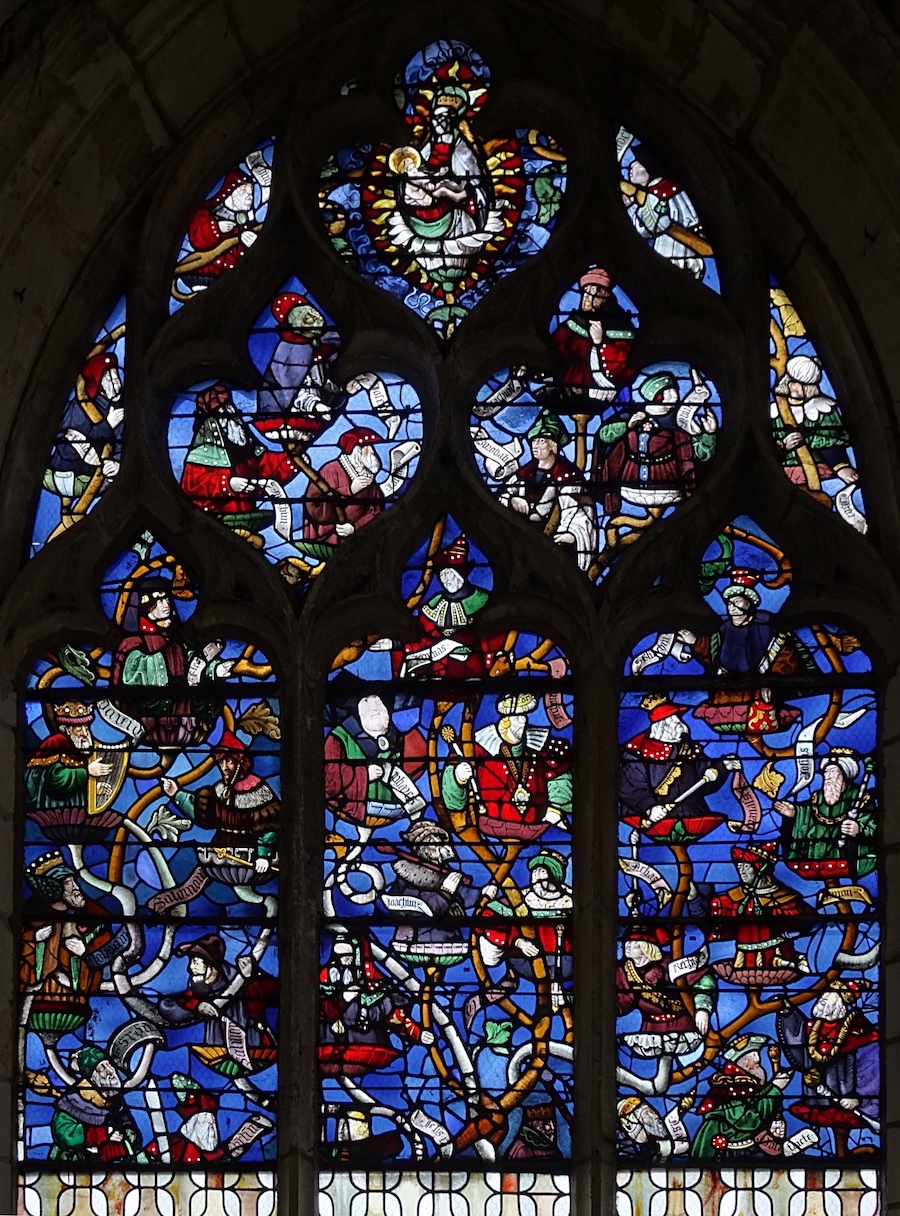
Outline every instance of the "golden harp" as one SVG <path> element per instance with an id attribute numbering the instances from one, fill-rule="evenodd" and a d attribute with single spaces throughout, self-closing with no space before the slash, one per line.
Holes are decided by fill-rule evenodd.
<path id="1" fill-rule="evenodd" d="M 111 766 L 110 771 L 107 775 L 100 777 L 88 776 L 88 815 L 97 815 L 111 807 L 122 788 L 128 768 L 130 754 L 128 744 L 98 747 L 91 755 L 90 761 L 98 760 Z"/>

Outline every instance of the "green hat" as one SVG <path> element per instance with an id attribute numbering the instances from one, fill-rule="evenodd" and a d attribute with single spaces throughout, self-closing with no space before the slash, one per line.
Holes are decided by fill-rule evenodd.
<path id="1" fill-rule="evenodd" d="M 677 391 L 678 387 L 677 381 L 671 373 L 663 372 L 647 378 L 639 388 L 640 395 L 648 402 L 654 401 L 661 395 L 664 390 L 672 388 Z"/>
<path id="2" fill-rule="evenodd" d="M 26 869 L 26 879 L 37 894 L 51 901 L 60 899 L 66 879 L 77 877 L 74 869 L 66 863 L 59 849 L 36 858 Z"/>
<path id="3" fill-rule="evenodd" d="M 509 1043 L 513 1030 L 513 1023 L 509 1020 L 488 1020 L 485 1024 L 485 1038 L 487 1046 L 496 1047 L 504 1047 Z"/>
<path id="4" fill-rule="evenodd" d="M 107 1058 L 103 1050 L 93 1044 L 83 1047 L 76 1053 L 77 1067 L 82 1076 L 89 1078 L 93 1073 L 98 1065 Z"/>
<path id="5" fill-rule="evenodd" d="M 564 882 L 566 868 L 566 859 L 556 851 L 545 849 L 530 859 L 527 864 L 530 872 L 539 867 L 545 868 L 553 879 L 558 883 Z"/>
<path id="6" fill-rule="evenodd" d="M 570 437 L 569 433 L 559 416 L 543 408 L 539 415 L 526 434 L 526 439 L 531 440 L 544 437 L 555 441 L 560 449 L 568 442 Z"/>

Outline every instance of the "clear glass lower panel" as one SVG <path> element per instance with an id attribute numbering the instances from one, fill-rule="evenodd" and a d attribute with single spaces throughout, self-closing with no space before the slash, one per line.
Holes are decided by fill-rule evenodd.
<path id="1" fill-rule="evenodd" d="M 321 1173 L 319 1181 L 319 1216 L 570 1216 L 570 1180 L 567 1175 L 527 1173 L 403 1172 L 363 1172 Z"/>
<path id="2" fill-rule="evenodd" d="M 756 1169 L 619 1171 L 616 1216 L 878 1216 L 880 1209 L 879 1175 L 876 1170 L 828 1169 L 819 1171 Z"/>
<path id="3" fill-rule="evenodd" d="M 276 1176 L 272 1171 L 261 1172 L 193 1173 L 184 1172 L 134 1173 L 26 1173 L 19 1178 L 18 1216 L 277 1216 Z"/>

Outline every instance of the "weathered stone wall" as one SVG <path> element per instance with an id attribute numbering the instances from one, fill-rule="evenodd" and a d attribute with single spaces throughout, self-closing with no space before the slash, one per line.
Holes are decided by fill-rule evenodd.
<path id="1" fill-rule="evenodd" d="M 93 589 L 107 559 L 146 521 L 195 568 L 205 592 L 198 627 L 256 636 L 288 681 L 286 771 L 294 827 L 285 864 L 295 876 L 283 908 L 284 990 L 298 1034 L 285 1036 L 280 1211 L 311 1213 L 315 1142 L 312 960 L 315 948 L 321 686 L 331 653 L 358 632 L 388 631 L 402 620 L 396 574 L 412 545 L 448 505 L 494 560 L 500 589 L 492 622 L 529 620 L 568 646 L 579 681 L 578 941 L 579 1211 L 608 1212 L 613 1135 L 611 986 L 616 673 L 624 647 L 648 628 L 699 613 L 691 584 L 699 555 L 717 525 L 745 510 L 784 544 L 797 569 L 791 608 L 856 621 L 881 657 L 884 680 L 884 837 L 888 855 L 887 1077 L 900 1051 L 900 725 L 898 560 L 900 556 L 900 287 L 900 39 L 886 12 L 863 0 L 712 0 L 571 0 L 567 3 L 349 4 L 343 11 L 315 0 L 22 0 L 0 29 L 0 385 L 0 553 L 0 901 L 0 1211 L 12 1211 L 15 1048 L 16 779 L 15 686 L 33 656 L 60 631 L 77 638 L 106 636 Z M 299 273 L 347 333 L 346 374 L 372 361 L 404 371 L 419 388 L 427 413 L 430 445 L 415 485 L 399 507 L 340 552 L 298 616 L 275 572 L 184 503 L 166 467 L 163 438 L 172 392 L 204 374 L 246 376 L 244 332 L 266 297 L 291 272 Z M 642 310 L 641 349 L 650 357 L 689 351 L 719 384 L 729 410 L 715 469 L 700 494 L 626 556 L 598 594 L 556 550 L 498 507 L 478 478 L 468 452 L 468 400 L 485 373 L 506 363 L 547 360 L 546 321 L 559 294 L 588 259 L 609 263 Z M 471 40 L 491 62 L 496 82 L 484 126 L 544 125 L 566 146 L 572 170 L 567 207 L 548 252 L 495 291 L 458 333 L 446 356 L 401 305 L 355 280 L 329 247 L 315 216 L 315 177 L 326 153 L 348 139 L 400 132 L 389 85 L 404 56 L 439 31 Z M 866 542 L 787 485 L 767 437 L 766 269 L 781 276 L 814 334 L 853 426 L 872 530 Z M 25 566 L 30 523 L 50 435 L 89 339 L 122 289 L 129 290 L 128 425 L 123 471 L 99 510 Z M 166 312 L 167 282 L 184 222 L 200 192 L 259 136 L 278 132 L 277 179 L 265 233 L 239 272 L 170 321 Z M 619 119 L 646 136 L 687 182 L 717 249 L 724 287 L 721 300 L 654 258 L 632 231 L 619 202 L 613 138 Z M 900 1096 L 888 1087 L 888 1163 L 900 1147 Z M 888 1168 L 890 1206 L 900 1206 L 900 1169 Z M 352 76 L 360 88 L 342 99 L 339 85 Z"/>

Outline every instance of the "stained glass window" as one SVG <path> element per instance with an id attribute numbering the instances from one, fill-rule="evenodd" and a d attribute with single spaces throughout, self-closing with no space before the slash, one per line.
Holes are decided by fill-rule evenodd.
<path id="1" fill-rule="evenodd" d="M 20 1146 L 24 1211 L 68 1211 L 80 1188 L 94 1212 L 103 1195 L 134 1210 L 143 1191 L 156 1192 L 154 1212 L 195 1210 L 188 1196 L 223 1184 L 255 1196 L 257 1216 L 272 1208 L 277 1103 L 278 959 L 276 928 L 281 817 L 279 704 L 271 667 L 253 643 L 191 635 L 189 623 L 199 592 L 189 571 L 146 532 L 109 567 L 99 592 L 117 634 L 114 647 L 65 642 L 35 663 L 24 701 L 23 799 L 25 810 L 20 978 Z"/>
<path id="2" fill-rule="evenodd" d="M 123 297 L 116 305 L 90 346 L 66 403 L 47 458 L 32 534 L 31 549 L 33 554 L 87 516 L 118 473 L 125 416 L 123 397 L 125 366 L 125 330 L 126 302 Z"/>
<path id="3" fill-rule="evenodd" d="M 175 399 L 169 427 L 169 454 L 183 494 L 274 563 L 287 582 L 303 590 L 323 569 L 334 548 L 394 503 L 415 470 L 421 448 L 423 418 L 414 388 L 393 371 L 366 371 L 341 381 L 336 375 L 342 340 L 333 322 L 297 278 L 291 278 L 265 308 L 248 337 L 248 349 L 257 375 L 250 389 L 207 378 Z"/>
<path id="4" fill-rule="evenodd" d="M 230 135 L 225 153 L 189 186 L 161 246 L 152 213 L 160 273 L 84 323 L 34 477 L 29 577 L 63 571 L 29 633 L 19 701 L 16 804 L 19 1213 L 38 1216 L 275 1216 L 276 1207 L 333 1216 L 567 1216 L 615 1190 L 618 1216 L 877 1216 L 883 1156 L 882 657 L 847 594 L 832 610 L 828 589 L 875 553 L 866 518 L 876 505 L 847 382 L 811 299 L 765 274 L 758 249 L 732 274 L 729 224 L 699 213 L 703 178 L 606 115 L 580 130 L 512 64 L 438 28 L 407 42 L 378 81 L 354 77 L 316 103 L 316 137 L 287 115 Z M 749 325 L 732 282 L 758 303 Z"/>
<path id="5" fill-rule="evenodd" d="M 272 182 L 272 163 L 275 140 L 270 139 L 250 152 L 240 163 L 230 168 L 212 188 L 190 218 L 173 272 L 169 310 L 173 313 L 211 287 L 223 276 L 235 268 L 258 238 L 267 214 Z"/>
<path id="6" fill-rule="evenodd" d="M 502 505 L 528 521 L 562 548 L 592 580 L 602 580 L 623 550 L 695 492 L 712 460 L 723 415 L 718 391 L 708 376 L 688 361 L 673 359 L 639 365 L 634 350 L 640 319 L 634 304 L 605 268 L 589 267 L 562 297 L 549 330 L 554 363 L 548 371 L 517 367 L 500 370 L 478 391 L 470 428 L 479 471 Z"/>
<path id="7" fill-rule="evenodd" d="M 495 1189 L 517 1191 L 520 1168 L 532 1175 L 520 1192 L 565 1195 L 572 1150 L 574 1029 L 572 1007 L 572 699 L 567 660 L 553 641 L 514 626 L 495 633 L 480 626 L 491 596 L 492 571 L 479 547 L 449 518 L 440 521 L 407 565 L 401 588 L 417 627 L 405 641 L 370 637 L 348 646 L 338 657 L 329 682 L 325 736 L 325 851 L 318 1058 L 321 1073 L 323 1158 L 334 1166 L 321 1185 L 337 1209 L 361 1185 L 359 1171 L 397 1170 L 390 1188 L 404 1209 L 434 1185 L 424 1163 L 439 1162 L 448 1179 L 436 1189 L 477 1197 L 485 1191 L 484 1168 L 500 1173 Z"/>
<path id="8" fill-rule="evenodd" d="M 669 174 L 652 149 L 625 128 L 620 126 L 616 139 L 616 152 L 620 167 L 622 200 L 635 230 L 649 245 L 655 253 L 716 291 L 720 290 L 714 251 L 707 238 L 697 210 L 683 186 Z"/>
<path id="9" fill-rule="evenodd" d="M 840 518 L 862 534 L 868 530 L 851 439 L 832 385 L 801 318 L 784 289 L 772 278 L 770 282 L 770 334 L 771 426 L 785 472 L 790 481 L 822 504 L 836 511 Z"/>
<path id="10" fill-rule="evenodd" d="M 494 283 L 506 276 L 544 247 L 555 225 L 565 187 L 566 157 L 554 138 L 534 128 L 522 128 L 490 139 L 481 134 L 482 111 L 490 91 L 490 69 L 478 52 L 460 41 L 443 39 L 429 44 L 410 59 L 395 94 L 409 131 L 408 144 L 367 143 L 335 152 L 321 174 L 320 207 L 325 227 L 335 248 L 354 270 L 393 295 L 447 338 Z"/>
<path id="11" fill-rule="evenodd" d="M 618 1050 L 618 1129 L 623 1211 L 642 1212 L 656 1191 L 683 1190 L 704 1211 L 716 1188 L 765 1190 L 793 1210 L 789 1196 L 825 1167 L 828 1188 L 872 1191 L 876 1184 L 866 1164 L 877 1159 L 881 1141 L 880 1006 L 880 890 L 877 702 L 864 643 L 844 625 L 787 616 L 792 575 L 789 556 L 749 518 L 728 524 L 703 556 L 698 587 L 718 619 L 711 631 L 676 627 L 641 639 L 628 660 L 620 703 Z"/>

